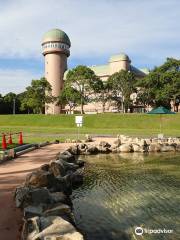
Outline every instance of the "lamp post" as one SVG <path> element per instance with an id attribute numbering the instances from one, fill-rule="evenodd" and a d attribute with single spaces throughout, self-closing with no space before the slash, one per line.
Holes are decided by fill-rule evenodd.
<path id="1" fill-rule="evenodd" d="M 15 107 L 16 109 L 16 99 L 14 97 L 13 102 L 13 114 L 16 114 Z"/>

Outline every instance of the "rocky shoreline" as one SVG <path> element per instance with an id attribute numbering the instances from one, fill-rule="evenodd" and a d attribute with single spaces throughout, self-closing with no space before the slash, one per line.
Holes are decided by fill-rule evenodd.
<path id="1" fill-rule="evenodd" d="M 180 152 L 180 138 L 158 138 L 135 138 L 122 135 L 118 135 L 116 139 L 107 141 L 102 141 L 98 143 L 93 143 L 93 139 L 89 136 L 87 136 L 87 140 L 85 142 L 81 143 L 78 144 L 77 150 L 74 149 L 70 151 L 74 154 L 81 155 L 97 154 L 102 153 L 108 154 L 106 153 L 124 153 L 139 152 L 143 153 L 154 152 Z"/>
<path id="2" fill-rule="evenodd" d="M 70 198 L 71 192 L 83 183 L 83 176 L 81 168 L 84 166 L 84 161 L 80 160 L 68 150 L 67 150 L 59 154 L 56 159 L 47 164 L 42 165 L 39 169 L 27 175 L 25 182 L 20 186 L 16 188 L 15 197 L 16 206 L 23 211 L 23 220 L 24 222 L 21 237 L 22 240 L 37 240 L 41 239 L 48 240 L 55 240 L 59 239 L 64 240 L 83 240 L 84 238 L 82 234 L 77 230 L 72 211 L 72 203 Z"/>

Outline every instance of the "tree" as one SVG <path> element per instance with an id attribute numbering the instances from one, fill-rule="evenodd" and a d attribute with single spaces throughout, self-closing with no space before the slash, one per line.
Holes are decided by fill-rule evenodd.
<path id="1" fill-rule="evenodd" d="M 162 65 L 159 67 L 157 67 L 152 71 L 145 78 L 141 79 L 137 82 L 137 86 L 141 88 L 138 94 L 138 100 L 143 103 L 147 105 L 150 105 L 154 107 L 163 106 L 169 108 L 171 108 L 171 102 L 173 102 L 174 106 L 174 108 L 178 109 L 179 102 L 180 98 L 180 60 L 178 60 L 171 58 L 167 58 L 166 62 Z"/>
<path id="2" fill-rule="evenodd" d="M 71 70 L 67 73 L 67 77 L 66 82 L 65 84 L 71 86 L 72 88 L 77 90 L 80 96 L 81 114 L 84 114 L 84 105 L 88 102 L 92 101 L 94 93 L 99 91 L 100 81 L 100 80 L 91 69 L 85 66 L 80 65 L 75 68 Z"/>
<path id="3" fill-rule="evenodd" d="M 104 114 L 106 105 L 107 102 L 110 102 L 111 98 L 110 96 L 111 96 L 110 92 L 109 83 L 106 81 L 104 81 L 100 80 L 98 86 L 98 91 L 96 91 L 95 96 L 93 100 L 94 101 L 100 103 L 102 106 L 102 111 Z"/>
<path id="4" fill-rule="evenodd" d="M 55 100 L 53 98 L 51 95 L 51 87 L 49 83 L 45 78 L 41 78 L 40 80 L 32 80 L 31 85 L 26 88 L 26 90 L 24 98 L 22 99 L 21 106 L 21 110 L 29 109 L 33 109 L 33 113 L 44 113 L 45 107 L 45 103 L 49 103 Z"/>
<path id="5" fill-rule="evenodd" d="M 79 92 L 74 88 L 66 84 L 65 84 L 63 89 L 60 94 L 59 97 L 57 104 L 60 105 L 68 105 L 69 107 L 70 115 L 71 113 L 73 108 L 79 104 L 80 104 L 81 100 L 81 96 Z"/>
<path id="6" fill-rule="evenodd" d="M 118 110 L 118 112 L 121 108 L 123 112 L 127 112 L 128 108 L 132 107 L 131 106 L 131 102 L 130 95 L 136 91 L 135 84 L 135 77 L 133 73 L 128 71 L 122 70 L 116 73 L 115 73 L 108 78 L 108 84 L 109 88 L 111 91 L 111 98 L 115 103 Z"/>

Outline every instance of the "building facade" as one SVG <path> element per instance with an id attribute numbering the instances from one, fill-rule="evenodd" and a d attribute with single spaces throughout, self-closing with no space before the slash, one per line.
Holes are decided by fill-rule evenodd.
<path id="1" fill-rule="evenodd" d="M 52 93 L 51 91 L 53 97 L 58 97 L 63 88 L 64 82 L 66 80 L 67 68 L 67 59 L 70 55 L 70 51 L 71 43 L 69 38 L 67 34 L 63 31 L 59 29 L 53 29 L 44 34 L 42 41 L 42 52 L 44 56 L 45 64 L 45 77 L 50 84 L 52 88 Z M 149 73 L 148 69 L 139 69 L 133 66 L 130 59 L 128 55 L 121 53 L 123 54 L 115 55 L 111 56 L 107 64 L 103 65 L 91 66 L 90 68 L 94 71 L 97 76 L 99 76 L 102 81 L 107 81 L 108 77 L 115 73 L 121 71 L 119 70 L 124 70 L 133 72 L 137 78 L 145 77 L 144 76 Z M 61 106 L 58 106 L 56 101 L 52 103 L 46 104 L 45 109 L 45 114 L 60 114 L 61 112 L 68 111 L 68 109 L 61 109 Z M 96 102 L 97 103 L 90 103 L 84 106 L 85 113 L 93 113 L 102 112 L 102 108 L 101 104 Z M 105 107 L 105 111 L 110 112 L 116 111 L 111 103 L 107 103 Z M 131 97 L 133 101 L 137 100 L 135 92 Z M 80 109 L 77 107 L 75 110 L 79 111 Z"/>
<path id="2" fill-rule="evenodd" d="M 131 61 L 128 55 L 127 55 L 123 53 L 120 54 L 111 56 L 107 64 L 103 65 L 99 65 L 89 66 L 102 81 L 107 81 L 108 78 L 113 74 L 122 70 L 130 71 L 133 72 L 136 78 L 142 78 L 147 75 L 150 71 L 146 68 L 142 69 L 139 69 L 135 67 L 131 64 Z M 85 113 L 100 113 L 104 111 L 105 110 L 105 112 L 117 112 L 117 110 L 114 106 L 112 102 L 107 102 L 104 109 L 102 108 L 102 104 L 97 102 L 91 102 L 84 106 L 84 109 Z M 140 106 L 134 105 L 134 110 L 138 112 L 142 112 L 144 110 L 144 106 Z M 137 93 L 133 93 L 131 96 L 132 102 L 136 102 Z M 76 107 L 75 109 L 76 111 L 80 111 L 80 107 Z M 68 71 L 66 71 L 65 75 L 65 79 L 66 79 L 66 75 Z M 121 94 L 120 92 L 120 96 L 121 98 Z"/>
<path id="3" fill-rule="evenodd" d="M 53 97 L 58 97 L 63 87 L 64 72 L 67 70 L 67 59 L 70 55 L 70 49 L 71 43 L 69 38 L 65 32 L 59 29 L 53 29 L 49 31 L 43 36 L 42 45 L 42 52 L 44 56 L 45 62 L 45 77 L 50 84 L 52 88 L 52 92 L 51 92 Z M 58 107 L 55 101 L 54 103 L 46 104 L 45 109 L 45 114 L 57 114 L 61 113 L 62 109 L 59 105 Z"/>

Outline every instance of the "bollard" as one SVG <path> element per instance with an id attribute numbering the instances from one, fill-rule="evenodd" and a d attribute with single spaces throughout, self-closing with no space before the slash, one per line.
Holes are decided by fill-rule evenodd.
<path id="1" fill-rule="evenodd" d="M 8 144 L 13 144 L 12 139 L 12 135 L 10 133 L 9 137 Z"/>
<path id="2" fill-rule="evenodd" d="M 23 143 L 23 139 L 22 132 L 20 132 L 19 139 L 19 145 L 22 145 Z"/>
<path id="3" fill-rule="evenodd" d="M 7 147 L 6 138 L 4 133 L 2 136 L 2 148 L 4 151 Z"/>

